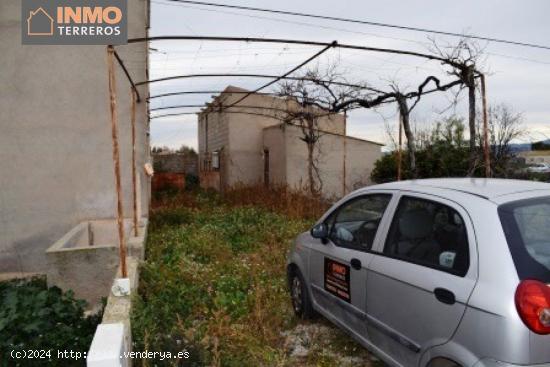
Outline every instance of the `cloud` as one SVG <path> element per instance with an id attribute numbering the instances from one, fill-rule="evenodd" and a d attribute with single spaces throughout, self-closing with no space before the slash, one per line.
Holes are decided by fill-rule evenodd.
<path id="1" fill-rule="evenodd" d="M 550 11 L 550 2 L 546 0 L 532 0 L 527 7 L 524 2 L 513 0 L 466 0 L 456 3 L 427 0 L 421 3 L 392 0 L 377 3 L 361 1 L 326 2 L 281 0 L 275 3 L 265 0 L 256 0 L 254 6 L 290 10 L 444 30 L 455 32 L 466 32 L 495 37 L 543 44 L 547 44 L 547 15 Z M 428 39 L 423 33 L 334 22 L 244 12 L 246 16 L 231 14 L 207 7 L 183 6 L 158 0 L 152 2 L 152 22 L 151 35 L 176 35 L 181 34 L 264 37 L 316 40 L 329 42 L 335 39 L 344 43 L 426 52 Z M 168 54 L 151 53 L 151 78 L 196 73 L 283 73 L 314 53 L 317 48 L 309 46 L 269 44 L 189 41 L 161 41 L 152 46 Z M 550 63 L 548 51 L 481 42 L 488 54 L 486 66 L 491 72 L 488 78 L 488 97 L 491 104 L 505 102 L 524 114 L 526 127 L 547 131 L 550 124 L 550 105 L 547 100 L 547 91 L 550 84 L 550 65 L 523 60 L 530 59 Z M 389 80 L 399 80 L 402 85 L 413 87 L 428 75 L 445 76 L 438 63 L 409 57 L 347 50 L 332 50 L 329 55 L 318 60 L 321 66 L 338 59 L 349 81 L 367 81 L 377 87 L 386 88 Z M 185 144 L 197 147 L 196 115 L 152 120 L 151 134 L 152 144 L 176 147 Z M 251 89 L 262 84 L 266 79 L 238 78 L 203 78 L 175 80 L 151 85 L 151 94 L 195 90 L 223 90 L 228 83 Z M 372 140 L 385 141 L 384 116 L 395 121 L 395 106 L 380 109 L 379 114 L 369 110 L 349 113 L 348 134 Z M 413 113 L 413 119 L 419 123 L 430 123 L 442 117 L 440 113 L 448 104 L 448 100 L 440 96 L 431 96 L 422 100 Z M 187 104 L 202 104 L 210 100 L 210 94 L 200 95 L 189 95 L 152 100 L 151 107 Z M 462 101 L 453 112 L 465 115 L 466 103 Z M 457 39 L 437 36 L 438 42 L 453 42 Z M 313 27 L 316 23 L 326 28 Z"/>

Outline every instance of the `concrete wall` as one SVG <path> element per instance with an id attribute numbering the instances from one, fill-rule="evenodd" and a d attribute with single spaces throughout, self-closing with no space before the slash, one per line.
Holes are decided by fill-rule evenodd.
<path id="1" fill-rule="evenodd" d="M 180 173 L 198 175 L 198 158 L 196 154 L 180 153 L 157 153 L 152 155 L 153 165 L 155 172 Z"/>
<path id="2" fill-rule="evenodd" d="M 227 185 L 232 186 L 240 183 L 247 184 L 252 184 L 263 182 L 264 161 L 263 158 L 263 129 L 272 126 L 280 124 L 280 120 L 274 117 L 266 117 L 269 116 L 274 116 L 274 111 L 246 108 L 232 108 L 232 112 L 245 112 L 228 114 L 229 134 L 229 144 L 226 156 L 227 169 L 226 171 Z M 273 98 L 259 95 L 252 95 L 241 103 L 252 106 L 262 106 L 271 107 Z M 243 96 L 237 94 L 228 99 L 227 104 Z M 261 113 L 268 116 L 259 116 L 251 114 L 247 114 L 247 112 Z"/>
<path id="3" fill-rule="evenodd" d="M 89 307 L 93 307 L 101 302 L 101 298 L 108 296 L 120 262 L 118 243 L 117 223 L 115 219 L 81 222 L 45 251 L 48 262 L 47 279 L 49 286 L 54 285 L 64 290 L 73 290 L 76 297 L 87 301 Z M 134 236 L 132 221 L 127 219 L 124 223 L 128 257 L 143 259 L 143 246 L 146 233 L 146 219 L 142 219 L 138 232 L 138 237 Z"/>
<path id="4" fill-rule="evenodd" d="M 542 151 L 530 151 L 526 152 L 523 152 L 519 153 L 519 157 L 525 158 L 525 162 L 528 164 L 539 163 L 545 163 L 550 164 L 550 152 Z"/>
<path id="5" fill-rule="evenodd" d="M 315 147 L 314 158 L 317 162 L 321 178 L 323 195 L 327 197 L 340 197 L 358 187 L 371 184 L 370 175 L 374 166 L 375 161 L 381 157 L 381 144 L 335 134 L 323 133 Z M 308 186 L 308 160 L 307 145 L 300 139 L 302 133 L 300 128 L 292 125 L 283 125 L 279 128 L 271 128 L 269 133 L 266 129 L 266 148 L 277 150 L 283 139 L 286 167 L 286 183 L 292 188 L 303 188 Z M 280 168 L 276 163 L 273 167 L 273 175 L 279 176 Z M 345 181 L 343 180 L 344 174 L 344 158 L 345 162 Z"/>
<path id="6" fill-rule="evenodd" d="M 347 193 L 364 186 L 373 184 L 370 178 L 375 162 L 381 158 L 382 156 L 381 146 L 377 144 L 363 141 L 363 140 L 351 138 L 346 139 L 346 193 Z"/>
<path id="7" fill-rule="evenodd" d="M 0 272 L 19 272 L 44 271 L 46 266 L 45 249 L 78 223 L 88 219 L 113 217 L 116 212 L 108 90 L 108 82 L 105 46 L 47 46 L 21 45 L 21 5 L 19 0 L 1 0 L 0 5 L 0 53 L 2 60 L 0 71 L 0 170 Z M 118 106 L 122 177 L 125 216 L 131 216 L 132 200 L 130 114 L 130 98 L 129 85 L 121 70 L 117 66 Z M 149 182 L 142 170 L 143 165 L 149 158 L 148 124 L 146 110 L 146 102 L 137 105 L 137 149 L 142 213 L 148 213 L 149 193 Z M 134 79 L 140 81 L 146 79 L 147 44 L 136 44 L 117 48 Z M 129 18 L 129 37 L 146 37 L 147 0 L 129 0 L 128 4 Z M 147 86 L 139 88 L 143 98 L 147 97 Z"/>
<path id="8" fill-rule="evenodd" d="M 198 132 L 199 136 L 198 143 L 199 153 L 211 152 L 219 150 L 228 145 L 228 115 L 214 112 L 199 116 L 199 125 Z"/>
<path id="9" fill-rule="evenodd" d="M 226 165 L 222 171 L 222 181 L 229 186 L 240 184 L 255 184 L 263 181 L 264 161 L 263 153 L 264 145 L 264 129 L 281 124 L 282 120 L 286 115 L 283 111 L 296 109 L 301 107 L 294 101 L 281 98 L 258 94 L 251 95 L 235 106 L 228 109 L 229 113 L 217 112 L 216 105 L 228 106 L 240 100 L 245 94 L 234 92 L 246 92 L 245 89 L 229 86 L 221 95 L 214 99 L 209 108 L 199 115 L 199 152 L 202 156 L 206 153 L 224 148 L 224 161 Z M 319 129 L 338 134 L 343 134 L 345 130 L 344 115 L 333 115 L 320 118 L 318 123 Z M 208 120 L 208 129 L 206 129 L 206 120 Z M 274 155 L 272 159 L 277 159 Z M 280 164 L 275 162 L 275 166 Z"/>

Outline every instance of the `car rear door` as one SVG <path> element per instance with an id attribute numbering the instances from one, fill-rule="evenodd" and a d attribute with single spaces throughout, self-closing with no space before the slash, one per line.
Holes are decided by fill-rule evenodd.
<path id="1" fill-rule="evenodd" d="M 310 268 L 309 276 L 313 300 L 319 309 L 326 317 L 343 326 L 360 338 L 367 339 L 366 316 L 365 310 L 366 304 L 366 267 L 371 260 L 373 255 L 369 252 L 374 243 L 379 240 L 378 235 L 378 228 L 385 219 L 384 215 L 392 197 L 390 193 L 379 192 L 366 195 L 362 195 L 351 198 L 339 206 L 324 220 L 329 230 L 329 237 L 323 241 L 314 239 L 310 249 Z"/>
<path id="2" fill-rule="evenodd" d="M 477 280 L 477 257 L 475 236 L 471 221 L 466 211 L 454 202 L 430 195 L 405 193 L 400 195 L 391 220 L 382 231 L 385 237 L 369 265 L 367 279 L 367 297 L 366 308 L 370 341 L 384 353 L 403 366 L 417 366 L 422 354 L 431 347 L 449 341 L 456 330 L 465 311 L 467 302 Z"/>

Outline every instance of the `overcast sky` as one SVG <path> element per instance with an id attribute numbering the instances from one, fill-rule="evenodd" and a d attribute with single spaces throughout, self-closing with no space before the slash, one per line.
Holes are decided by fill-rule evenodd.
<path id="1" fill-rule="evenodd" d="M 412 1 L 397 0 L 311 1 L 226 0 L 227 3 L 326 15 L 478 35 L 539 44 L 548 45 L 550 4 L 548 0 L 527 1 L 511 0 L 464 0 L 455 2 L 436 0 Z M 236 10 L 178 4 L 164 0 L 152 0 L 151 35 L 198 35 L 284 38 L 344 43 L 427 52 L 430 41 L 427 34 L 423 33 L 370 26 Z M 282 74 L 315 53 L 319 48 L 298 45 L 221 42 L 159 41 L 151 45 L 158 51 L 151 52 L 151 78 L 198 73 L 249 73 Z M 485 68 L 492 74 L 487 78 L 489 104 L 507 103 L 523 114 L 528 130 L 525 141 L 539 140 L 550 135 L 550 50 L 537 49 L 479 41 L 486 53 Z M 349 82 L 366 82 L 385 89 L 388 80 L 395 80 L 404 86 L 414 87 L 428 75 L 444 76 L 438 63 L 416 58 L 367 52 L 331 50 L 315 62 L 320 68 L 337 61 Z M 196 115 L 153 119 L 151 123 L 151 145 L 178 147 L 183 144 L 197 148 Z M 394 106 L 375 111 L 361 110 L 350 113 L 348 121 L 348 133 L 354 136 L 386 143 L 385 120 L 393 127 L 397 126 Z M 266 82 L 266 79 L 220 78 L 200 78 L 151 84 L 151 95 L 168 92 L 199 90 L 222 90 L 229 84 L 245 88 L 253 89 Z M 423 99 L 413 113 L 413 120 L 419 126 L 431 123 L 453 113 L 464 115 L 466 102 L 464 97 L 456 109 L 440 112 L 450 104 L 444 96 L 434 96 Z M 202 104 L 211 99 L 211 95 L 186 95 L 153 100 L 151 107 Z M 456 38 L 431 35 L 442 45 L 456 42 Z M 197 111 L 196 108 L 168 110 L 172 113 Z"/>

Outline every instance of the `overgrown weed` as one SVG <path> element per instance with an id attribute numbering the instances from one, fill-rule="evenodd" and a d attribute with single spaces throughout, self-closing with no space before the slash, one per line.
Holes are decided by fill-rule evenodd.
<path id="1" fill-rule="evenodd" d="M 293 314 L 287 290 L 285 261 L 293 238 L 310 227 L 318 216 L 327 208 L 328 204 L 306 195 L 281 188 L 271 191 L 263 187 L 240 187 L 228 190 L 221 196 L 212 192 L 183 192 L 157 196 L 152 207 L 145 263 L 141 266 L 140 285 L 132 316 L 133 335 L 137 350 L 180 352 L 185 349 L 191 353 L 191 359 L 183 361 L 155 361 L 153 365 L 181 366 L 267 366 L 328 365 L 328 357 L 314 347 L 310 356 L 299 363 L 289 355 L 285 331 L 291 330 L 298 323 Z M 143 366 L 150 362 L 143 360 Z"/>

